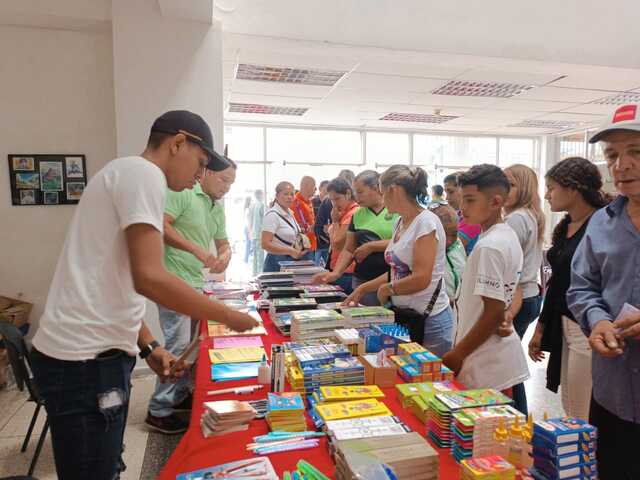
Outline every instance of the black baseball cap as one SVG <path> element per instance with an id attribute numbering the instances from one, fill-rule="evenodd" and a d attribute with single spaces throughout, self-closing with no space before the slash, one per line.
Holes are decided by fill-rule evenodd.
<path id="1" fill-rule="evenodd" d="M 173 110 L 165 113 L 156 119 L 151 128 L 151 132 L 158 132 L 176 135 L 180 133 L 186 136 L 189 141 L 198 145 L 209 155 L 209 161 L 207 168 L 214 171 L 221 171 L 231 166 L 231 164 L 226 157 L 215 152 L 211 130 L 207 123 L 201 116 L 186 110 Z"/>

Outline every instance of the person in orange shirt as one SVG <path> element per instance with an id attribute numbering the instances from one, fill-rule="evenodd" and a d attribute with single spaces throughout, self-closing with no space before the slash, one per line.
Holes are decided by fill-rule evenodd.
<path id="1" fill-rule="evenodd" d="M 301 228 L 303 233 L 307 235 L 310 241 L 310 251 L 315 251 L 317 247 L 317 242 L 314 230 L 315 218 L 313 206 L 311 200 L 316 190 L 316 182 L 311 176 L 304 176 L 301 180 L 299 191 L 295 195 L 293 203 L 291 207 L 295 218 Z"/>

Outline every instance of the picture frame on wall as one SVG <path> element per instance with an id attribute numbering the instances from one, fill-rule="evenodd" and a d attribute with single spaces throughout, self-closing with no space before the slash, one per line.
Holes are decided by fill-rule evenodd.
<path id="1" fill-rule="evenodd" d="M 44 205 L 48 206 L 77 204 L 82 196 L 87 180 L 86 157 L 82 154 L 8 154 L 9 174 L 12 202 L 13 206 L 25 206 Z"/>

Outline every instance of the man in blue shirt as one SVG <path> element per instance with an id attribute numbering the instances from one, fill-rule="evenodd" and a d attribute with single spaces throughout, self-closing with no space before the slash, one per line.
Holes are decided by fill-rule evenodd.
<path id="1" fill-rule="evenodd" d="M 593 388 L 589 422 L 599 428 L 597 453 L 600 478 L 604 480 L 640 479 L 640 456 L 636 453 L 640 435 L 640 312 L 632 308 L 629 313 L 620 314 L 626 304 L 640 308 L 640 105 L 623 105 L 616 110 L 610 123 L 602 128 L 590 139 L 590 143 L 601 142 L 610 174 L 620 195 L 608 206 L 594 213 L 572 262 L 572 283 L 567 295 L 568 304 L 589 339 L 593 351 L 592 366 Z"/>

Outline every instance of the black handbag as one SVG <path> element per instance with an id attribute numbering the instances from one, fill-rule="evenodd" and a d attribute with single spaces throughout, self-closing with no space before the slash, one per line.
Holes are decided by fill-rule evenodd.
<path id="1" fill-rule="evenodd" d="M 392 306 L 389 308 L 395 313 L 395 321 L 397 324 L 405 326 L 409 331 L 411 341 L 422 344 L 424 339 L 424 333 L 425 321 L 430 315 L 438 298 L 442 285 L 443 279 L 441 278 L 437 286 L 429 303 L 423 312 L 421 313 L 411 308 Z"/>

